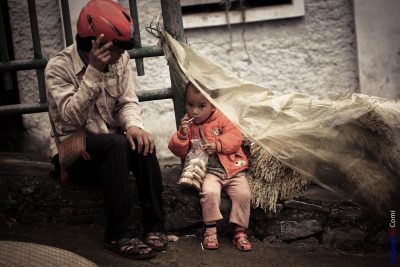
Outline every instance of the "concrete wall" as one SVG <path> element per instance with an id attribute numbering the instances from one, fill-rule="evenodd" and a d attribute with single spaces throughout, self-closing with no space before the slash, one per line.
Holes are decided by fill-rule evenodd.
<path id="1" fill-rule="evenodd" d="M 362 93 L 389 98 L 400 98 L 400 1 L 396 0 L 383 0 L 379 1 L 369 0 L 354 0 L 355 19 L 359 65 L 359 76 Z"/>
<path id="2" fill-rule="evenodd" d="M 51 0 L 38 0 L 36 4 L 38 21 L 43 57 L 48 58 L 55 54 L 63 48 L 62 38 L 60 34 L 61 30 L 61 23 L 57 1 Z M 25 59 L 33 59 L 34 57 L 27 1 L 9 0 L 10 18 L 14 47 L 15 58 L 20 60 Z M 49 125 L 47 113 L 31 114 L 23 115 L 23 122 L 26 130 L 23 134 L 21 141 L 22 152 L 48 154 L 50 125 Z M 18 71 L 17 76 L 19 87 L 20 103 L 39 103 L 38 87 L 36 71 Z"/>
<path id="3" fill-rule="evenodd" d="M 229 43 L 229 33 L 226 26 L 187 30 L 186 34 L 189 43 L 203 54 L 231 70 L 241 77 L 250 80 L 266 87 L 284 92 L 303 92 L 311 94 L 324 95 L 355 92 L 359 91 L 357 57 L 354 29 L 353 8 L 351 1 L 345 0 L 305 0 L 305 17 L 289 19 L 259 22 L 246 24 L 244 35 L 249 55 L 244 52 L 244 44 L 242 38 L 243 27 L 239 25 L 232 25 L 232 44 Z M 172 100 L 164 100 L 143 103 L 144 111 L 145 127 L 156 136 L 159 157 L 166 158 L 173 156 L 167 148 L 167 143 L 175 128 Z M 58 2 L 51 0 L 37 0 L 39 23 L 44 56 L 50 57 L 63 47 L 63 40 L 61 36 L 61 21 L 59 17 Z M 33 53 L 30 35 L 28 13 L 25 1 L 10 0 L 14 43 L 17 58 L 32 58 Z M 132 73 L 137 90 L 159 89 L 170 86 L 169 74 L 166 59 L 162 58 L 144 58 L 146 76 L 138 77 L 134 69 Z M 28 135 L 33 137 L 31 144 L 36 146 L 28 147 L 28 151 L 47 153 L 46 145 L 49 128 L 46 114 L 24 115 L 24 120 Z M 138 0 L 138 7 L 141 27 L 140 28 L 143 46 L 156 44 L 157 40 L 146 32 L 144 28 L 161 13 L 159 0 Z M 19 72 L 18 76 L 21 87 L 21 102 L 37 101 L 37 87 L 34 72 Z M 127 7 L 127 0 L 119 1 Z"/>
<path id="4" fill-rule="evenodd" d="M 241 36 L 243 28 L 237 25 L 233 25 L 233 36 L 232 51 L 229 51 L 229 34 L 226 27 L 222 27 L 196 30 L 191 30 L 187 32 L 188 39 L 196 49 L 232 70 L 241 77 L 255 82 L 266 87 L 283 92 L 292 92 L 296 91 L 319 95 L 353 92 L 358 90 L 358 84 L 356 70 L 356 54 L 352 5 L 349 1 L 344 0 L 326 1 L 314 1 L 305 1 L 305 16 L 301 18 L 269 21 L 247 24 L 245 31 L 245 39 L 250 58 L 246 54 L 244 50 L 244 44 Z"/>

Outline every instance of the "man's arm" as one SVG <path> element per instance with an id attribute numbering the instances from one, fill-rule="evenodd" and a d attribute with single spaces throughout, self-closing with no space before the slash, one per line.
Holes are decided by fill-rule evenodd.
<path id="1" fill-rule="evenodd" d="M 153 136 L 144 130 L 143 129 L 142 116 L 141 118 L 142 110 L 134 88 L 131 73 L 131 65 L 129 56 L 126 52 L 123 56 L 124 68 L 120 86 L 122 91 L 117 100 L 116 107 L 118 111 L 118 117 L 120 124 L 126 132 L 126 136 L 131 146 L 132 150 L 137 150 L 139 154 L 143 152 L 144 157 L 149 153 L 153 153 L 155 145 Z"/>
<path id="2" fill-rule="evenodd" d="M 101 77 L 102 73 L 93 67 L 89 65 L 83 77 L 83 80 L 78 88 L 75 87 L 65 68 L 65 62 L 61 62 L 58 60 L 50 61 L 46 69 L 45 75 L 46 83 L 46 87 L 48 91 L 48 95 L 54 100 L 59 114 L 63 121 L 68 122 L 68 124 L 76 126 L 78 128 L 82 126 L 86 121 L 95 101 L 96 101 L 100 94 L 100 89 L 98 85 L 98 81 Z"/>
<path id="3" fill-rule="evenodd" d="M 116 106 L 115 107 L 118 111 L 118 117 L 121 127 L 125 130 L 132 126 L 144 129 L 141 115 L 142 111 L 139 101 L 134 89 L 133 84 L 131 73 L 131 64 L 128 56 L 126 52 L 123 56 L 124 68 L 120 83 L 121 93 L 117 100 Z"/>
<path id="4" fill-rule="evenodd" d="M 55 102 L 59 114 L 62 119 L 70 125 L 76 126 L 78 128 L 84 125 L 94 104 L 101 92 L 98 83 L 104 76 L 103 70 L 107 65 L 111 58 L 109 49 L 112 45 L 111 41 L 101 47 L 101 42 L 105 35 L 101 34 L 95 41 L 92 41 L 92 48 L 88 56 L 89 60 L 89 64 L 85 71 L 84 78 L 77 89 L 69 76 L 73 74 L 68 73 L 67 68 L 73 66 L 68 66 L 68 63 L 61 59 L 54 59 L 50 61 L 46 68 L 45 75 L 48 94 Z"/>

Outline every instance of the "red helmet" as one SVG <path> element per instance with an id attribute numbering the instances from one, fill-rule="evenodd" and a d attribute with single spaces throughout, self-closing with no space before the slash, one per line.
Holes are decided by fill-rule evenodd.
<path id="1" fill-rule="evenodd" d="M 77 30 L 80 37 L 93 37 L 97 38 L 100 34 L 104 34 L 103 40 L 106 42 L 112 41 L 114 45 L 126 50 L 131 49 L 134 47 L 133 35 L 134 27 L 132 18 L 127 10 L 117 3 L 111 0 L 92 0 L 84 7 L 83 7 L 80 13 L 77 24 Z"/>

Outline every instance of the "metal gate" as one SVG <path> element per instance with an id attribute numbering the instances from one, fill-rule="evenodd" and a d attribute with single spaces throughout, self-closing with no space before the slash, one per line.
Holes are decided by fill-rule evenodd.
<path id="1" fill-rule="evenodd" d="M 31 31 L 33 43 L 34 59 L 30 60 L 9 60 L 7 44 L 7 36 L 2 18 L 0 21 L 0 48 L 1 54 L 0 75 L 3 75 L 5 84 L 0 86 L 13 86 L 9 81 L 10 73 L 21 70 L 29 70 L 36 69 L 39 94 L 39 103 L 14 104 L 0 106 L 0 115 L 15 114 L 22 114 L 43 112 L 47 112 L 48 108 L 45 84 L 44 69 L 48 61 L 42 55 L 38 25 L 35 0 L 28 0 L 28 5 Z M 184 37 L 180 0 L 161 0 L 161 4 L 164 29 L 178 40 L 183 41 Z M 172 99 L 174 104 L 175 116 L 177 124 L 184 115 L 184 106 L 182 101 L 174 87 L 173 83 L 171 83 L 172 87 L 167 89 L 163 89 L 140 91 L 137 94 L 140 101 L 145 101 L 165 99 Z M 142 47 L 140 35 L 140 31 L 134 31 L 135 48 L 128 51 L 131 59 L 134 58 L 136 63 L 137 72 L 139 76 L 144 75 L 144 71 L 143 58 L 148 57 L 163 56 L 163 51 L 161 46 L 156 46 Z M 68 0 L 60 0 L 66 44 L 68 46 L 72 44 L 73 40 Z M 136 27 L 139 28 L 139 23 L 136 0 L 129 0 L 129 6 L 132 17 L 136 23 Z"/>

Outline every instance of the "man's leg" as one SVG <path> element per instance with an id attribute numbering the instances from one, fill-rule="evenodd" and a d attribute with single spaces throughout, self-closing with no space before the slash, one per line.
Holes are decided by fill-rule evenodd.
<path id="1" fill-rule="evenodd" d="M 162 178 L 159 163 L 155 151 L 151 154 L 144 156 L 142 154 L 138 154 L 136 150 L 130 150 L 130 156 L 131 169 L 136 179 L 139 198 L 141 202 L 143 213 L 143 226 L 146 233 L 153 232 L 164 232 L 165 228 L 164 223 L 165 223 L 164 214 L 162 203 Z"/>
<path id="2" fill-rule="evenodd" d="M 118 134 L 100 134 L 87 137 L 86 149 L 93 161 L 86 162 L 82 159 L 72 166 L 68 172 L 71 174 L 79 174 L 83 169 L 81 164 L 91 165 L 96 170 L 101 180 L 103 189 L 107 224 L 107 228 L 105 234 L 106 241 L 116 241 L 122 238 L 131 238 L 134 233 L 133 224 L 134 226 L 133 213 L 133 199 L 129 176 L 128 160 L 129 150 L 129 144 L 125 136 Z"/>

